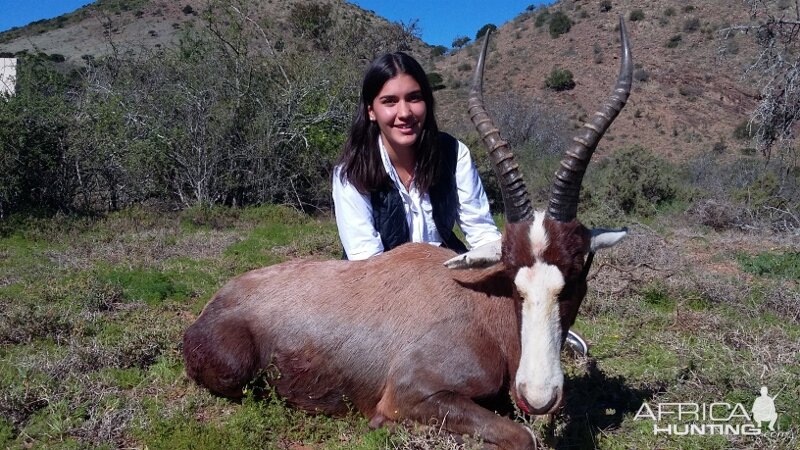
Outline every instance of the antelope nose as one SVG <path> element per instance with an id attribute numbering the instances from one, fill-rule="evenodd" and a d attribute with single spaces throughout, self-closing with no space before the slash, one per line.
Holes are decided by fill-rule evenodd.
<path id="1" fill-rule="evenodd" d="M 537 415 L 552 414 L 561 407 L 562 399 L 562 389 L 556 386 L 546 387 L 541 387 L 530 390 L 524 382 L 517 387 L 519 395 L 519 408 L 528 414 Z"/>

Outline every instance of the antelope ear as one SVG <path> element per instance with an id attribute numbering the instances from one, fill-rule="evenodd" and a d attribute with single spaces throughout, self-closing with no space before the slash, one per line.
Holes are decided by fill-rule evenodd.
<path id="1" fill-rule="evenodd" d="M 497 240 L 483 245 L 448 260 L 444 264 L 447 268 L 454 269 L 485 268 L 500 262 L 502 250 L 502 239 Z"/>
<path id="2" fill-rule="evenodd" d="M 628 231 L 627 227 L 619 229 L 610 229 L 596 228 L 591 230 L 591 244 L 590 251 L 595 252 L 598 250 L 611 247 L 618 243 L 622 238 L 626 236 Z"/>

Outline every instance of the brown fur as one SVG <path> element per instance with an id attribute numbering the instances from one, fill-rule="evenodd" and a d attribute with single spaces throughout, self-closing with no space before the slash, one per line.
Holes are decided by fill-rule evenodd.
<path id="1" fill-rule="evenodd" d="M 183 344 L 187 375 L 216 394 L 234 398 L 242 396 L 242 388 L 260 374 L 288 402 L 305 410 L 336 415 L 347 413 L 351 405 L 368 417 L 372 426 L 409 418 L 426 424 L 432 417 L 444 422 L 444 428 L 455 433 L 480 434 L 483 439 L 502 448 L 533 448 L 531 435 L 519 425 L 477 405 L 507 403 L 520 360 L 520 301 L 512 280 L 519 268 L 534 264 L 528 232 L 531 223 L 513 223 L 506 226 L 502 262 L 488 269 L 452 271 L 442 264 L 455 253 L 426 244 L 408 244 L 364 261 L 295 261 L 252 271 L 232 280 L 218 292 L 186 332 Z M 576 279 L 588 246 L 589 232 L 577 222 L 561 224 L 545 221 L 552 243 L 543 256 L 563 272 L 568 283 L 561 297 L 562 325 L 571 325 L 585 290 L 585 280 Z"/>

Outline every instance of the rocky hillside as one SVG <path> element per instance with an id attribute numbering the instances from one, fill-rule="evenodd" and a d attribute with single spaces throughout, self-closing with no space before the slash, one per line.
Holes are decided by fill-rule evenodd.
<path id="1" fill-rule="evenodd" d="M 672 159 L 684 159 L 708 152 L 729 153 L 750 152 L 748 141 L 737 140 L 733 134 L 735 128 L 744 121 L 755 103 L 758 92 L 742 78 L 754 52 L 752 37 L 735 33 L 725 40 L 722 30 L 733 24 L 746 22 L 748 10 L 744 2 L 667 0 L 663 1 L 639 0 L 575 0 L 559 2 L 549 8 L 523 12 L 513 20 L 501 25 L 494 34 L 485 77 L 485 99 L 508 93 L 545 105 L 552 111 L 561 111 L 576 127 L 592 114 L 610 92 L 619 69 L 618 17 L 624 16 L 632 43 L 636 71 L 633 90 L 627 106 L 601 144 L 599 152 L 637 143 Z M 448 85 L 461 88 L 442 91 L 442 117 L 456 117 L 465 110 L 466 89 L 479 46 L 474 42 L 436 65 Z M 545 80 L 554 68 L 567 69 L 574 74 L 574 89 L 559 91 L 545 88 Z M 554 38 L 549 31 L 549 21 L 560 11 L 572 22 L 569 31 Z M 454 128 L 465 127 L 466 118 L 447 123 Z"/>
<path id="2" fill-rule="evenodd" d="M 735 139 L 732 131 L 746 119 L 759 93 L 742 77 L 754 51 L 751 36 L 736 34 L 724 40 L 721 29 L 748 19 L 745 2 L 722 0 L 695 1 L 679 0 L 562 0 L 547 8 L 521 12 L 514 20 L 501 24 L 495 33 L 486 74 L 485 88 L 487 101 L 494 95 L 511 93 L 526 102 L 537 102 L 577 126 L 590 115 L 609 92 L 618 70 L 618 16 L 624 15 L 631 38 L 636 66 L 634 88 L 627 108 L 613 126 L 598 152 L 638 143 L 670 158 L 681 159 L 711 151 L 734 153 L 750 151 L 748 142 Z M 198 20 L 209 0 L 101 0 L 64 16 L 0 34 L 0 53 L 10 54 L 24 50 L 64 56 L 67 61 L 80 63 L 81 58 L 106 54 L 112 46 L 156 48 L 175 44 L 180 30 Z M 430 47 L 417 41 L 414 53 L 423 57 L 425 65 L 443 75 L 445 88 L 437 92 L 442 127 L 460 134 L 470 129 L 465 109 L 466 88 L 479 47 L 474 43 L 437 59 L 429 59 Z M 291 6 L 303 0 L 272 0 L 256 3 L 256 16 L 266 29 L 288 45 L 297 45 L 299 39 L 286 23 Z M 389 22 L 342 0 L 328 0 L 334 18 L 354 18 L 381 27 Z M 557 91 L 545 87 L 545 79 L 555 67 L 573 72 L 575 88 Z M 571 22 L 570 30 L 556 37 L 550 36 L 550 21 L 562 12 Z"/>
<path id="3" fill-rule="evenodd" d="M 108 54 L 113 48 L 122 49 L 161 48 L 177 44 L 182 30 L 190 26 L 206 26 L 202 17 L 211 5 L 223 3 L 217 0 L 98 0 L 73 12 L 56 18 L 35 22 L 24 27 L 15 28 L 0 34 L 0 53 L 8 55 L 23 51 L 63 56 L 67 62 L 80 63 L 82 59 Z M 320 17 L 362 27 L 369 33 L 371 28 L 393 26 L 388 21 L 343 0 L 306 1 L 302 0 L 275 0 L 263 1 L 234 0 L 229 2 L 232 14 L 244 14 L 262 27 L 275 46 L 308 45 L 315 31 L 332 28 L 331 23 L 315 23 Z M 417 55 L 427 54 L 428 47 L 420 40 L 411 45 Z M 290 19 L 297 5 L 304 6 L 299 16 Z"/>

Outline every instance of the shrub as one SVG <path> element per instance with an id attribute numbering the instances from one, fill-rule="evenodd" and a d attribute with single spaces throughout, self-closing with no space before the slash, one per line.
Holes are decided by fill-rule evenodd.
<path id="1" fill-rule="evenodd" d="M 603 54 L 601 45 L 598 43 L 594 43 L 593 46 L 593 55 L 594 53 L 593 61 L 597 64 L 601 64 L 603 61 Z"/>
<path id="2" fill-rule="evenodd" d="M 428 72 L 427 75 L 428 80 L 433 90 L 439 90 L 445 88 L 443 81 L 443 77 L 439 73 L 435 72 Z"/>
<path id="3" fill-rule="evenodd" d="M 566 69 L 554 68 L 545 80 L 545 86 L 556 91 L 560 91 L 569 90 L 575 87 L 575 84 L 572 72 Z"/>
<path id="4" fill-rule="evenodd" d="M 487 32 L 494 32 L 497 28 L 497 26 L 493 24 L 486 24 L 477 31 L 476 35 L 475 40 L 477 40 L 484 36 Z"/>
<path id="5" fill-rule="evenodd" d="M 690 101 L 694 101 L 703 94 L 703 90 L 699 87 L 694 85 L 681 85 L 678 89 L 679 95 L 686 97 Z"/>
<path id="6" fill-rule="evenodd" d="M 679 46 L 682 41 L 682 34 L 678 34 L 673 36 L 669 39 L 665 45 L 665 47 L 670 48 L 675 48 Z"/>
<path id="7" fill-rule="evenodd" d="M 431 56 L 434 57 L 439 57 L 444 55 L 447 51 L 447 47 L 446 47 L 442 45 L 436 45 L 438 46 L 434 46 L 431 50 Z"/>
<path id="8" fill-rule="evenodd" d="M 635 80 L 641 82 L 645 82 L 649 81 L 650 75 L 649 71 L 643 68 L 640 68 L 635 70 L 633 75 Z"/>
<path id="9" fill-rule="evenodd" d="M 688 211 L 701 224 L 712 228 L 717 231 L 734 228 L 740 225 L 742 221 L 742 210 L 731 202 L 712 199 L 703 199 L 693 204 Z"/>
<path id="10" fill-rule="evenodd" d="M 311 3 L 307 4 L 301 3 L 296 3 L 291 6 L 288 21 L 296 37 L 303 37 L 311 40 L 316 47 L 324 50 L 329 48 L 330 35 L 333 31 L 334 21 L 332 14 L 332 6 L 330 5 Z"/>
<path id="11" fill-rule="evenodd" d="M 552 15 L 550 19 L 549 32 L 552 38 L 556 38 L 563 34 L 567 33 L 571 28 L 572 23 L 568 16 L 561 11 L 558 11 Z"/>
<path id="12" fill-rule="evenodd" d="M 451 44 L 452 48 L 459 49 L 465 46 L 470 40 L 470 38 L 466 36 L 459 36 L 454 39 Z"/>
<path id="13" fill-rule="evenodd" d="M 186 5 L 182 10 L 182 12 L 186 15 L 190 15 L 195 14 L 195 12 L 192 6 L 190 5 Z"/>
<path id="14" fill-rule="evenodd" d="M 792 279 L 796 280 L 800 278 L 800 252 L 777 253 L 767 252 L 763 252 L 754 256 L 744 255 L 740 255 L 737 259 L 741 268 L 745 271 L 756 275 Z"/>
<path id="15" fill-rule="evenodd" d="M 658 157 L 648 150 L 639 146 L 635 146 L 618 151 L 597 166 L 598 174 L 594 176 L 591 190 L 593 199 L 611 206 L 625 213 L 648 217 L 656 213 L 658 208 L 678 199 L 679 193 L 677 170 L 668 162 Z"/>
<path id="16" fill-rule="evenodd" d="M 610 0 L 604 0 L 600 2 L 600 11 L 603 12 L 607 12 L 611 10 L 612 9 L 612 5 Z"/>
<path id="17" fill-rule="evenodd" d="M 733 137 L 738 140 L 748 140 L 754 137 L 757 127 L 754 123 L 752 127 L 749 120 L 742 120 L 736 127 L 733 132 Z"/>
<path id="18" fill-rule="evenodd" d="M 683 9 L 683 11 L 687 13 L 691 12 L 695 10 L 695 7 L 692 5 L 686 5 Z"/>
<path id="19" fill-rule="evenodd" d="M 629 20 L 633 22 L 642 20 L 646 17 L 642 9 L 636 9 L 632 10 L 629 16 Z"/>
<path id="20" fill-rule="evenodd" d="M 664 10 L 664 16 L 669 17 L 671 17 L 675 15 L 676 13 L 675 9 L 673 7 L 669 7 Z"/>
<path id="21" fill-rule="evenodd" d="M 546 9 L 545 9 L 537 15 L 534 24 L 537 28 L 542 26 L 550 20 L 550 16 L 551 16 L 550 12 Z"/>
<path id="22" fill-rule="evenodd" d="M 735 227 L 752 229 L 769 228 L 778 231 L 795 231 L 800 229 L 800 220 L 795 211 L 800 210 L 800 176 L 789 173 L 785 164 L 774 161 L 768 165 L 760 164 L 753 157 L 742 157 L 731 160 L 729 155 L 724 163 L 716 153 L 712 152 L 686 164 L 688 183 L 706 198 L 693 206 L 690 212 L 703 223 L 718 229 Z"/>
<path id="23" fill-rule="evenodd" d="M 695 17 L 687 19 L 684 23 L 683 30 L 688 33 L 694 32 L 700 29 L 700 25 L 701 25 L 699 18 Z"/>

